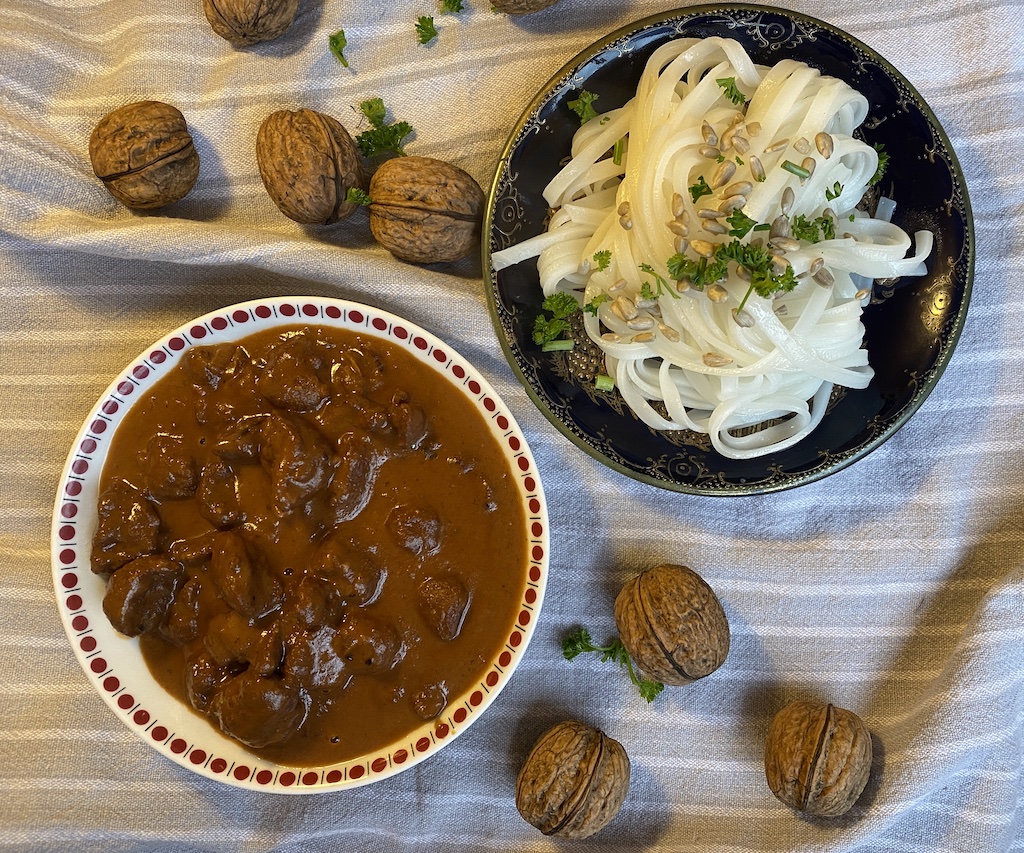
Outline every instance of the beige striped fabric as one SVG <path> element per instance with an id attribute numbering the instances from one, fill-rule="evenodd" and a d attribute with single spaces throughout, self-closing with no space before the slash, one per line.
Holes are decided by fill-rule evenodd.
<path id="1" fill-rule="evenodd" d="M 126 853 L 390 851 L 657 851 L 661 853 L 999 853 L 1024 849 L 1024 290 L 1023 206 L 1024 20 L 1018 3 L 896 0 L 883 6 L 797 0 L 788 6 L 840 26 L 885 56 L 917 87 L 941 120 L 963 165 L 974 208 L 978 250 L 974 300 L 957 352 L 935 391 L 907 425 L 867 458 L 825 480 L 778 494 L 723 499 L 686 496 L 644 485 L 600 465 L 565 439 L 535 408 L 502 355 L 492 327 L 478 259 L 427 269 L 397 262 L 371 240 L 364 214 L 330 229 L 305 228 L 281 216 L 263 189 L 254 154 L 256 128 L 274 109 L 310 107 L 360 129 L 359 102 L 374 95 L 416 129 L 407 151 L 450 160 L 488 187 L 509 132 L 536 92 L 563 64 L 596 39 L 631 21 L 672 8 L 670 3 L 563 0 L 543 12 L 515 19 L 474 0 L 459 14 L 442 14 L 433 0 L 362 3 L 303 0 L 293 29 L 274 42 L 237 51 L 213 33 L 197 0 L 4 0 L 0 38 L 0 702 L 0 850 L 16 853 Z M 60 622 L 50 567 L 50 519 L 61 469 L 77 431 L 105 387 L 144 348 L 190 318 L 243 300 L 297 294 L 338 296 L 392 311 L 444 338 L 478 368 L 515 414 L 533 448 L 549 502 L 553 562 L 537 634 L 507 688 L 479 722 L 428 761 L 372 786 L 303 798 L 236 789 L 189 772 L 148 747 L 109 710 L 77 663 Z M 565 662 L 559 643 L 568 629 L 585 621 L 596 639 L 612 635 L 611 599 L 627 577 L 656 562 L 686 563 L 717 590 L 732 626 L 732 647 L 725 665 L 710 678 L 644 702 L 621 673 L 591 655 Z M 515 777 L 533 741 L 548 725 L 568 717 L 596 725 L 623 743 L 633 763 L 629 794 L 616 820 L 584 844 L 544 837 L 521 818 L 514 805 Z M 874 760 L 867 791 L 848 814 L 832 821 L 804 818 L 776 801 L 765 781 L 762 746 L 773 714 L 793 698 L 828 701 L 859 713 L 873 734 Z M 86 149 L 94 123 L 117 106 L 140 99 L 167 100 L 186 115 L 201 161 L 200 181 L 182 202 L 156 213 L 131 213 L 114 200 L 92 174 Z M 427 46 L 416 41 L 415 19 L 432 13 L 440 35 Z M 347 69 L 329 52 L 328 35 L 345 30 Z"/>

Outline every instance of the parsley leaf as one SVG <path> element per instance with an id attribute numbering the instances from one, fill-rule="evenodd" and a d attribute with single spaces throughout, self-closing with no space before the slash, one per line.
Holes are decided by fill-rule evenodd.
<path id="1" fill-rule="evenodd" d="M 689 192 L 694 203 L 703 196 L 712 194 L 712 190 L 706 182 L 703 176 L 699 176 L 697 181 L 689 187 Z"/>
<path id="2" fill-rule="evenodd" d="M 732 237 L 741 238 L 751 231 L 757 224 L 755 220 L 745 214 L 741 209 L 736 209 L 725 219 L 731 226 L 729 233 Z"/>
<path id="3" fill-rule="evenodd" d="M 331 51 L 337 58 L 345 68 L 349 67 L 349 63 L 343 52 L 347 46 L 347 39 L 343 29 L 339 29 L 338 31 L 329 36 L 329 47 Z"/>
<path id="4" fill-rule="evenodd" d="M 736 80 L 734 76 L 726 78 L 717 78 L 716 82 L 723 90 L 726 97 L 735 104 L 740 105 L 746 103 L 746 98 L 736 85 Z"/>
<path id="5" fill-rule="evenodd" d="M 610 294 L 602 293 L 596 296 L 588 302 L 583 305 L 583 310 L 592 315 L 597 316 L 599 313 L 599 306 L 611 300 Z"/>
<path id="6" fill-rule="evenodd" d="M 608 268 L 611 258 L 611 250 L 598 250 L 593 256 L 596 266 L 595 271 L 602 271 Z"/>
<path id="7" fill-rule="evenodd" d="M 842 194 L 844 188 L 840 182 L 836 181 L 831 189 L 826 188 L 825 195 L 827 200 L 830 201 L 834 200 Z"/>
<path id="8" fill-rule="evenodd" d="M 580 308 L 578 301 L 570 294 L 563 292 L 557 292 L 545 298 L 541 306 L 544 311 L 550 313 L 550 317 L 541 314 L 536 318 L 533 329 L 533 339 L 536 344 L 543 345 L 555 340 L 570 330 L 571 327 L 568 318 Z"/>
<path id="9" fill-rule="evenodd" d="M 443 13 L 453 14 L 461 12 L 465 9 L 462 0 L 440 0 L 440 11 Z"/>
<path id="10" fill-rule="evenodd" d="M 428 16 L 424 15 L 419 17 L 415 25 L 418 38 L 420 44 L 425 45 L 429 43 L 437 37 L 438 33 L 434 23 L 433 16 Z"/>
<path id="11" fill-rule="evenodd" d="M 355 141 L 364 156 L 371 159 L 393 153 L 404 156 L 405 152 L 402 146 L 403 140 L 414 131 L 410 124 L 404 121 L 387 124 L 386 119 L 386 109 L 382 99 L 377 96 L 360 102 L 360 110 L 371 123 L 371 128 L 357 135 Z"/>
<path id="12" fill-rule="evenodd" d="M 793 218 L 790 224 L 791 235 L 796 239 L 816 243 L 823 239 L 835 239 L 835 224 L 831 217 L 823 216 L 813 219 L 809 219 L 802 214 Z"/>
<path id="13" fill-rule="evenodd" d="M 657 299 L 666 293 L 675 298 L 680 298 L 673 288 L 670 288 L 665 278 L 655 271 L 653 267 L 648 263 L 643 263 L 638 266 L 641 271 L 654 276 L 657 287 L 656 291 L 649 281 L 642 282 L 640 294 L 644 299 Z"/>
<path id="14" fill-rule="evenodd" d="M 873 146 L 878 153 L 878 165 L 874 174 L 867 184 L 872 186 L 880 182 L 889 164 L 890 155 L 886 152 L 883 143 L 875 143 Z"/>
<path id="15" fill-rule="evenodd" d="M 580 90 L 579 96 L 575 99 L 567 102 L 567 106 L 576 113 L 580 120 L 581 124 L 585 123 L 598 115 L 593 106 L 593 102 L 598 98 L 598 96 L 586 90 Z"/>
<path id="16" fill-rule="evenodd" d="M 605 646 L 599 646 L 594 644 L 587 629 L 580 626 L 564 638 L 562 646 L 565 659 L 570 661 L 581 654 L 593 652 L 601 653 L 601 662 L 611 661 L 627 669 L 630 679 L 638 689 L 642 697 L 650 704 L 664 689 L 664 684 L 643 677 L 638 674 L 627 651 L 619 638 L 614 639 Z"/>
<path id="17" fill-rule="evenodd" d="M 372 203 L 370 196 L 363 190 L 357 187 L 352 187 L 347 192 L 345 200 L 349 203 L 367 206 Z"/>

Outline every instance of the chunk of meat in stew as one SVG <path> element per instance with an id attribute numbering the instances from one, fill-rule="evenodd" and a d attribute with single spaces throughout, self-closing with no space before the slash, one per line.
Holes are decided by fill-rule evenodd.
<path id="1" fill-rule="evenodd" d="M 449 574 L 437 577 L 428 577 L 419 586 L 417 592 L 419 610 L 428 624 L 441 640 L 450 641 L 456 638 L 460 632 L 470 605 L 471 595 L 462 581 L 454 575 Z"/>
<path id="2" fill-rule="evenodd" d="M 324 438 L 312 427 L 300 419 L 276 413 L 266 419 L 262 429 L 263 440 L 260 457 L 271 478 L 274 508 L 280 515 L 286 515 L 301 507 L 327 487 L 333 472 L 329 448 Z"/>
<path id="3" fill-rule="evenodd" d="M 262 676 L 251 670 L 247 670 L 220 686 L 213 698 L 210 709 L 224 732 L 252 748 L 262 748 L 285 740 L 290 737 L 302 726 L 308 711 L 308 699 L 292 683 L 281 678 Z"/>
<path id="4" fill-rule="evenodd" d="M 228 606 L 249 619 L 258 618 L 277 608 L 282 600 L 283 590 L 279 581 L 258 564 L 259 556 L 251 555 L 244 539 L 235 531 L 226 531 L 214 538 L 209 567 L 210 574 Z"/>
<path id="5" fill-rule="evenodd" d="M 183 582 L 185 574 L 182 565 L 162 555 L 147 555 L 132 561 L 111 576 L 102 602 L 103 609 L 114 628 L 123 634 L 134 637 L 158 627 L 164 622 L 178 586 Z"/>
<path id="6" fill-rule="evenodd" d="M 161 528 L 161 519 L 156 506 L 136 488 L 124 480 L 115 480 L 101 494 L 98 504 L 98 525 L 93 539 L 91 557 L 92 570 L 97 573 L 113 572 L 138 557 L 156 552 Z"/>

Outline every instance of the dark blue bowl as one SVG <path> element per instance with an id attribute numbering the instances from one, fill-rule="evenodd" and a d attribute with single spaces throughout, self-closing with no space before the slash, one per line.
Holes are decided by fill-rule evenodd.
<path id="1" fill-rule="evenodd" d="M 975 241 L 968 193 L 958 161 L 935 115 L 912 85 L 881 56 L 853 37 L 820 20 L 776 8 L 730 3 L 691 7 L 641 20 L 602 39 L 571 60 L 531 102 L 516 126 L 499 162 L 485 214 L 483 260 L 490 309 L 502 348 L 530 396 L 551 422 L 577 446 L 612 468 L 644 482 L 679 492 L 709 495 L 738 495 L 777 491 L 821 479 L 864 457 L 894 434 L 922 404 L 948 365 L 965 320 L 973 280 Z M 544 230 L 549 211 L 541 193 L 568 154 L 579 119 L 567 105 L 583 88 L 596 94 L 599 113 L 622 105 L 632 96 L 648 56 L 662 43 L 680 37 L 722 36 L 740 41 L 757 64 L 772 65 L 784 58 L 795 58 L 847 82 L 867 97 L 871 112 L 860 133 L 868 143 L 883 143 L 891 158 L 881 190 L 898 202 L 894 221 L 910 233 L 925 228 L 937 237 L 925 276 L 878 282 L 864 316 L 867 350 L 876 375 L 866 390 L 837 389 L 822 423 L 801 444 L 751 461 L 727 459 L 713 450 L 707 435 L 652 430 L 632 414 L 617 393 L 596 392 L 591 379 L 601 354 L 578 329 L 574 351 L 546 353 L 532 341 L 532 328 L 543 298 L 534 260 L 494 272 L 490 254 Z"/>

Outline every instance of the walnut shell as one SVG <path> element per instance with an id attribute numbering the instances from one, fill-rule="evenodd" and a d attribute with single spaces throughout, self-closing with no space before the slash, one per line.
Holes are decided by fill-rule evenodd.
<path id="1" fill-rule="evenodd" d="M 559 0 L 493 0 L 492 5 L 495 10 L 509 14 L 517 15 L 535 12 L 549 7 L 555 4 Z"/>
<path id="2" fill-rule="evenodd" d="M 621 641 L 638 667 L 648 678 L 669 685 L 685 685 L 714 672 L 726 659 L 730 643 L 729 625 L 723 609 L 713 590 L 697 573 L 685 566 L 666 564 L 646 570 L 625 584 L 614 602 L 614 617 Z"/>
<path id="3" fill-rule="evenodd" d="M 335 118 L 307 109 L 295 111 L 281 110 L 270 114 L 262 123 L 257 135 L 256 154 L 259 171 L 267 191 L 281 212 L 293 220 L 305 224 L 330 224 L 351 215 L 360 205 L 345 200 L 349 190 L 355 188 L 365 189 L 365 178 L 361 167 L 358 150 L 345 128 Z"/>
<path id="4" fill-rule="evenodd" d="M 396 257 L 407 262 L 425 264 L 454 261 L 470 254 L 479 243 L 484 194 L 477 182 L 465 171 L 441 160 L 417 156 L 405 156 L 390 159 L 381 164 L 370 181 L 370 228 L 376 240 Z"/>
<path id="5" fill-rule="evenodd" d="M 605 827 L 617 814 L 627 794 L 630 775 L 630 762 L 622 745 L 599 730 L 575 721 L 566 721 L 553 726 L 538 739 L 519 773 L 516 788 L 516 805 L 523 818 L 545 834 L 569 838 L 585 838 Z"/>
<path id="6" fill-rule="evenodd" d="M 829 704 L 794 701 L 778 712 L 771 723 L 765 747 L 765 769 L 768 785 L 779 800 L 797 810 L 816 816 L 833 817 L 846 813 L 861 795 L 869 778 L 872 761 L 872 745 L 870 732 L 860 718 L 852 712 Z"/>
<path id="7" fill-rule="evenodd" d="M 247 46 L 260 42 L 274 39 L 284 34 L 294 21 L 300 0 L 203 0 L 204 12 L 214 32 L 237 47 Z"/>
<path id="8" fill-rule="evenodd" d="M 182 199 L 191 189 L 198 177 L 200 162 L 183 115 L 177 108 L 162 102 L 148 100 L 122 106 L 101 119 L 92 132 L 89 143 L 89 152 L 93 171 L 115 198 L 128 207 L 140 209 L 158 208 Z"/>

